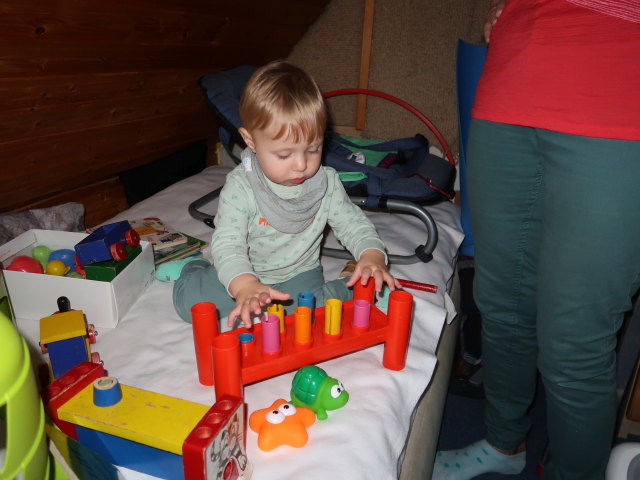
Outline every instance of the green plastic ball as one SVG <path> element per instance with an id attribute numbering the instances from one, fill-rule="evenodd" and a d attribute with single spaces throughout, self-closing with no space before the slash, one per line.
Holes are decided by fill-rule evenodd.
<path id="1" fill-rule="evenodd" d="M 31 256 L 35 259 L 45 268 L 52 250 L 46 246 L 40 245 L 33 248 Z"/>

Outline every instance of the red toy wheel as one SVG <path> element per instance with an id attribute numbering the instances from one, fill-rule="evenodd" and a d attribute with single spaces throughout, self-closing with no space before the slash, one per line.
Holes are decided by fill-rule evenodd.
<path id="1" fill-rule="evenodd" d="M 110 252 L 112 256 L 113 259 L 116 260 L 121 261 L 126 259 L 127 255 L 126 250 L 123 244 L 122 244 L 118 242 L 113 244 L 110 247 Z"/>
<path id="2" fill-rule="evenodd" d="M 140 237 L 138 233 L 138 232 L 133 229 L 131 229 L 125 233 L 125 238 L 128 245 L 134 247 L 139 245 L 140 243 Z"/>
<path id="3" fill-rule="evenodd" d="M 87 329 L 87 334 L 89 339 L 89 343 L 91 344 L 95 344 L 97 339 L 96 338 L 97 334 L 99 333 L 95 330 L 95 326 L 92 324 L 88 324 Z"/>
<path id="4" fill-rule="evenodd" d="M 39 346 L 41 351 L 41 353 L 46 354 L 48 353 L 48 350 L 46 346 L 39 342 Z"/>
<path id="5" fill-rule="evenodd" d="M 98 352 L 92 352 L 91 355 L 91 362 L 94 363 L 102 363 Z"/>

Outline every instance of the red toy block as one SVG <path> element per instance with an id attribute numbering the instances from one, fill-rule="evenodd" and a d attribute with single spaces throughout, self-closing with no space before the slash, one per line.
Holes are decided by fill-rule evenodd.
<path id="1" fill-rule="evenodd" d="M 219 478 L 219 472 L 223 473 L 222 477 L 226 480 L 235 480 L 241 477 L 249 478 L 252 468 L 247 460 L 246 449 L 245 407 L 242 398 L 229 395 L 224 395 L 211 407 L 194 428 L 184 442 L 182 449 L 184 476 L 185 480 L 206 480 L 210 478 Z"/>
<path id="2" fill-rule="evenodd" d="M 58 408 L 64 404 L 95 380 L 106 375 L 105 370 L 102 364 L 89 362 L 80 363 L 53 382 L 42 391 L 42 397 L 46 413 L 49 415 L 60 430 L 70 437 L 77 440 L 75 425 L 59 419 L 58 412 Z"/>

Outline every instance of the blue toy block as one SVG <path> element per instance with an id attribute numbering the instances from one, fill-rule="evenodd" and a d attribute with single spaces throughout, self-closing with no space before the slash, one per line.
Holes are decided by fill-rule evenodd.
<path id="1" fill-rule="evenodd" d="M 87 343 L 84 337 L 78 336 L 46 344 L 49 355 L 49 358 L 54 378 L 58 378 L 82 362 L 90 360 L 89 354 L 87 350 Z"/>
<path id="2" fill-rule="evenodd" d="M 79 442 L 89 448 L 106 460 L 114 464 L 168 480 L 184 480 L 182 456 L 105 433 L 83 427 L 77 425 L 76 429 Z"/>

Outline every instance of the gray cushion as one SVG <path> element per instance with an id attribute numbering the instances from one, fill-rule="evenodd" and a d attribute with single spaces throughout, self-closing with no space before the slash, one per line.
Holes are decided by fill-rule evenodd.
<path id="1" fill-rule="evenodd" d="M 4 244 L 24 232 L 33 229 L 57 230 L 62 231 L 84 231 L 84 207 L 81 203 L 71 202 L 47 208 L 29 210 L 20 212 L 0 214 L 0 245 Z"/>

